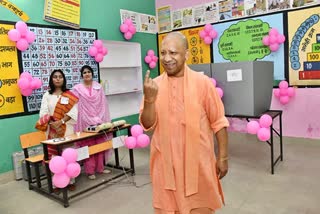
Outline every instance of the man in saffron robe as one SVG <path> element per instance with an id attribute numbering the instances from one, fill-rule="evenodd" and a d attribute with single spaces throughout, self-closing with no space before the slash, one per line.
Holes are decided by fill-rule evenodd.
<path id="1" fill-rule="evenodd" d="M 224 108 L 221 100 L 214 86 L 208 77 L 200 73 L 192 71 L 186 64 L 189 52 L 187 40 L 184 35 L 178 32 L 171 32 L 163 39 L 160 51 L 160 60 L 165 70 L 163 74 L 153 80 L 149 76 L 148 70 L 144 82 L 144 97 L 140 111 L 140 122 L 145 130 L 154 130 L 151 146 L 150 168 L 153 190 L 153 206 L 156 214 L 210 214 L 221 207 L 224 202 L 220 181 L 228 172 L 228 153 L 227 148 L 228 140 L 226 128 L 229 124 L 224 114 Z M 213 134 L 215 134 L 218 145 L 217 158 L 214 153 Z"/>

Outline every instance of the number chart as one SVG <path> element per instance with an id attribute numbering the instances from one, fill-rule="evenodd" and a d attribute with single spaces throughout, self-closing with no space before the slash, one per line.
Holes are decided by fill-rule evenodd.
<path id="1" fill-rule="evenodd" d="M 52 71 L 56 69 L 61 69 L 65 74 L 67 82 L 67 88 L 71 89 L 76 84 L 80 82 L 80 68 L 85 65 L 90 65 L 94 71 L 94 80 L 98 81 L 98 76 L 99 67 L 95 60 L 88 53 L 89 48 L 97 37 L 97 31 L 95 30 L 84 29 L 74 30 L 67 28 L 62 28 L 34 25 L 28 25 L 29 30 L 34 32 L 36 36 L 35 42 L 31 44 L 27 50 L 21 53 L 21 63 L 20 72 L 29 72 L 34 77 L 41 79 L 43 84 L 41 88 L 34 90 L 31 96 L 26 97 L 26 109 L 28 112 L 32 112 L 40 110 L 42 96 L 49 88 L 49 78 Z"/>

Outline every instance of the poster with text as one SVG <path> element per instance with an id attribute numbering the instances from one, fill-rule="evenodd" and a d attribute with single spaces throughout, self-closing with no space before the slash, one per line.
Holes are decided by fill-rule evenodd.
<path id="1" fill-rule="evenodd" d="M 187 61 L 187 64 L 201 64 L 210 63 L 211 61 L 210 46 L 205 44 L 200 38 L 199 33 L 199 31 L 203 29 L 203 27 L 199 27 L 197 28 L 188 29 L 184 30 L 180 30 L 180 32 L 184 34 L 186 37 L 188 41 L 189 49 L 190 52 L 189 57 Z M 160 53 L 161 43 L 166 34 L 162 34 L 158 35 L 158 49 Z M 164 69 L 160 63 L 160 75 L 164 70 Z"/>
<path id="2" fill-rule="evenodd" d="M 45 1 L 44 12 L 44 20 L 55 23 L 73 28 L 78 29 L 80 28 L 80 0 L 47 0 Z"/>
<path id="3" fill-rule="evenodd" d="M 171 6 L 166 6 L 158 8 L 157 9 L 157 14 L 158 32 L 160 33 L 164 32 L 168 32 L 172 30 L 171 10 Z"/>
<path id="4" fill-rule="evenodd" d="M 274 61 L 274 80 L 284 80 L 284 48 L 282 44 L 277 52 L 271 52 L 268 47 L 263 45 L 262 38 L 269 33 L 270 28 L 276 28 L 280 34 L 283 34 L 283 19 L 282 14 L 276 14 L 274 15 L 265 16 L 238 21 L 232 21 L 224 23 L 215 24 L 214 28 L 218 33 L 218 37 L 213 42 L 213 49 L 214 63 L 228 62 L 251 61 L 259 60 L 268 61 Z"/>
<path id="5" fill-rule="evenodd" d="M 312 8 L 289 12 L 288 14 L 288 18 L 289 56 L 289 77 L 290 85 L 320 85 L 320 17 L 320 7 Z"/>
<path id="6" fill-rule="evenodd" d="M 1 40 L 0 49 L 0 116 L 1 116 L 24 112 L 23 101 L 22 97 L 19 90 L 17 83 L 20 74 L 19 71 L 18 57 L 17 50 L 15 46 L 15 43 L 9 40 L 8 35 L 9 30 L 14 29 L 14 25 L 4 24 L 0 23 L 0 42 Z"/>

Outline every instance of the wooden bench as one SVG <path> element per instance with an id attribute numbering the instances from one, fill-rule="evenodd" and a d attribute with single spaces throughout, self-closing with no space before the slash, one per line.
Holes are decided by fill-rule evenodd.
<path id="1" fill-rule="evenodd" d="M 46 136 L 44 132 L 36 131 L 38 132 L 33 132 L 21 135 L 20 136 L 20 142 L 22 149 L 23 149 L 26 163 L 26 170 L 28 178 L 29 189 L 32 189 L 32 185 L 33 181 L 31 174 L 31 165 L 34 167 L 35 171 L 37 187 L 41 187 L 40 171 L 39 167 L 42 163 L 44 155 L 42 154 L 29 157 L 29 149 L 36 146 L 40 146 L 41 145 L 40 141 L 46 140 Z"/>

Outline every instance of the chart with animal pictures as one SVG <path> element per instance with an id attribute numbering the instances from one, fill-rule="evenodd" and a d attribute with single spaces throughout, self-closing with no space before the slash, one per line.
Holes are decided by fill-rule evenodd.
<path id="1" fill-rule="evenodd" d="M 36 36 L 35 42 L 31 44 L 27 50 L 21 53 L 21 65 L 20 72 L 27 72 L 31 73 L 33 77 L 37 77 L 41 79 L 43 83 L 42 87 L 36 90 L 34 90 L 31 96 L 26 97 L 26 109 L 28 112 L 32 112 L 40 110 L 41 102 L 43 94 L 49 89 L 49 78 L 52 71 L 56 69 L 61 69 L 65 74 L 67 81 L 67 88 L 71 89 L 75 84 L 79 83 L 81 79 L 80 74 L 80 68 L 85 65 L 90 65 L 94 71 L 94 80 L 98 81 L 99 77 L 98 73 L 99 67 L 95 60 L 88 54 L 88 50 L 97 37 L 97 30 L 75 30 L 63 28 L 54 28 L 46 26 L 36 26 L 28 25 L 29 30 L 34 32 Z"/>

